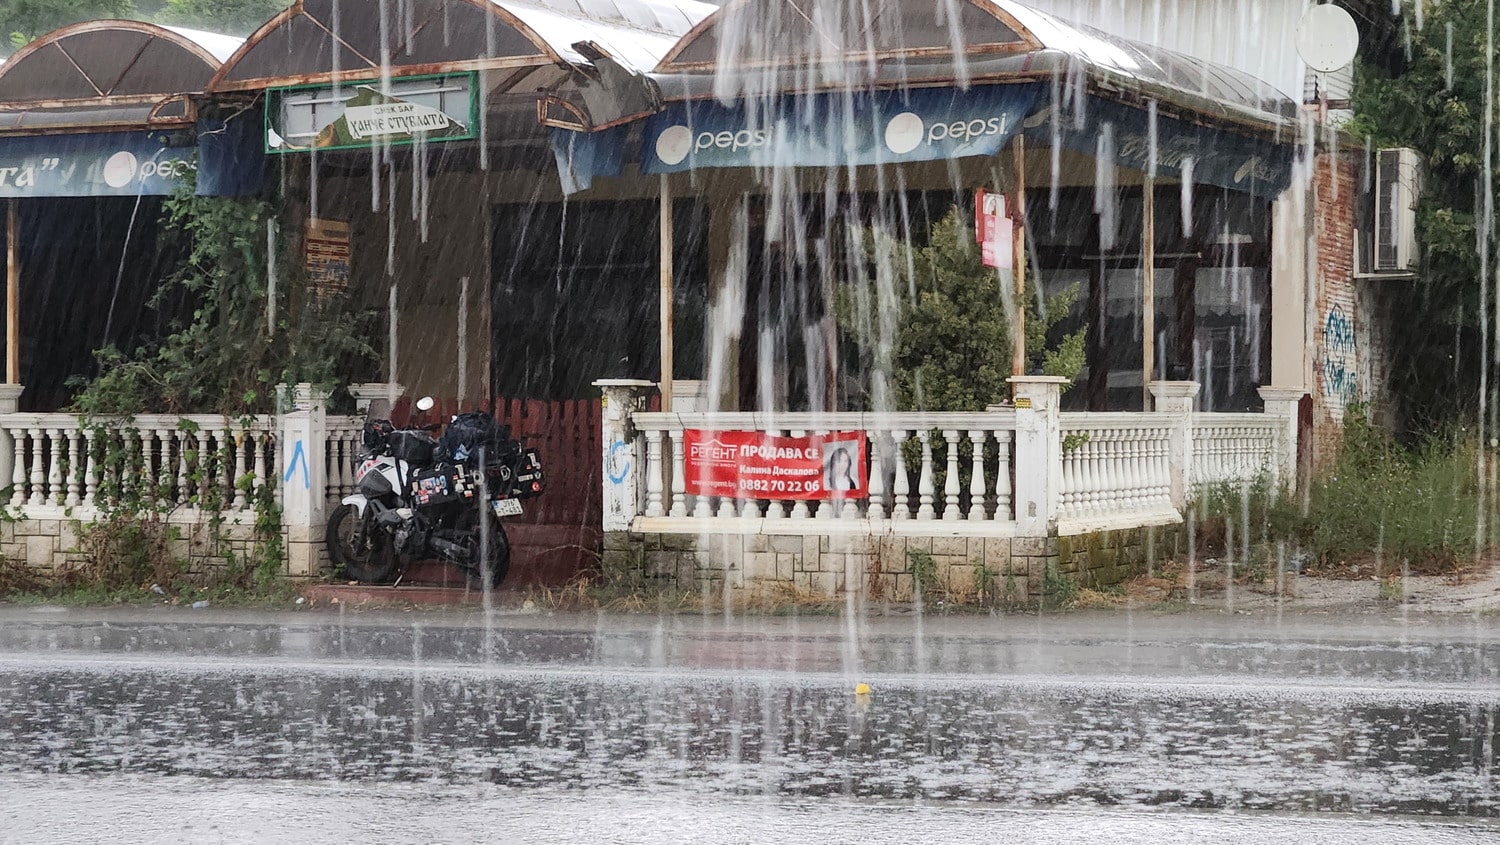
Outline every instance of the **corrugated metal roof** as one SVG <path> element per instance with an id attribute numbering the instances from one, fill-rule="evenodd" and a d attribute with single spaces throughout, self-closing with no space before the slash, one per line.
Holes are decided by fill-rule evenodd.
<path id="1" fill-rule="evenodd" d="M 696 24 L 717 10 L 716 6 L 689 0 L 539 0 L 491 0 L 498 6 L 511 13 L 544 40 L 563 60 L 577 64 L 589 64 L 589 60 L 571 46 L 584 40 L 596 43 L 617 60 L 633 70 L 648 72 L 655 67 L 678 40 Z"/>
<path id="2" fill-rule="evenodd" d="M 946 25 L 931 0 L 870 0 L 857 6 L 836 0 L 740 0 L 722 9 L 682 40 L 654 75 L 668 100 L 715 96 L 721 99 L 820 90 L 978 84 L 1059 74 L 1086 74 L 1092 85 L 1107 92 L 1150 98 L 1201 115 L 1281 129 L 1296 119 L 1299 105 L 1268 83 L 1245 72 L 1068 21 L 1013 0 L 959 0 L 951 7 L 971 16 L 978 11 L 993 17 L 984 27 Z M 873 49 L 818 54 L 815 20 L 845 44 L 870 44 Z M 934 28 L 944 35 L 941 48 L 933 49 L 931 35 Z M 1015 33 L 1007 43 L 995 21 Z M 729 20 L 731 30 L 721 36 L 714 29 Z M 845 61 L 841 69 L 829 61 L 839 57 Z M 720 59 L 734 62 L 734 67 L 719 67 Z M 692 46 L 700 39 L 714 49 Z"/>
<path id="3" fill-rule="evenodd" d="M 245 42 L 244 38 L 193 29 L 170 26 L 161 27 L 175 33 L 197 44 L 218 59 L 220 64 L 228 60 L 240 47 Z"/>
<path id="4" fill-rule="evenodd" d="M 381 11 L 346 1 L 337 16 L 330 0 L 299 0 L 264 26 L 226 63 L 210 90 L 249 90 L 372 76 L 383 71 L 397 76 L 471 69 L 517 69 L 563 64 L 588 67 L 592 62 L 572 46 L 580 42 L 594 42 L 627 68 L 649 71 L 682 35 L 717 8 L 691 0 L 488 0 L 409 0 L 398 10 L 387 10 L 385 23 L 380 22 Z M 390 57 L 386 69 L 379 66 L 381 55 Z"/>

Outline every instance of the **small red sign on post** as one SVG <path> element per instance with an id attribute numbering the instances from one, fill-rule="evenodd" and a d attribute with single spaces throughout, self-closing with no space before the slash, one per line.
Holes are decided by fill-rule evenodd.
<path id="1" fill-rule="evenodd" d="M 982 262 L 986 266 L 999 269 L 1013 269 L 1013 221 L 1008 217 L 1004 195 L 991 193 L 981 189 L 976 194 L 976 239 L 980 246 Z"/>
<path id="2" fill-rule="evenodd" d="M 685 488 L 689 494 L 749 499 L 808 500 L 839 498 L 861 499 L 868 497 L 866 471 L 866 435 L 857 431 L 798 437 L 778 437 L 757 432 L 686 430 L 684 434 L 685 460 Z"/>

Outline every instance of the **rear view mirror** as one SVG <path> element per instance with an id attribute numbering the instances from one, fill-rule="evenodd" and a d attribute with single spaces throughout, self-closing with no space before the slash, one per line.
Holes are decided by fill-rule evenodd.
<path id="1" fill-rule="evenodd" d="M 424 396 L 416 401 L 415 408 L 420 412 L 427 412 L 431 410 L 435 407 L 435 402 L 433 398 L 429 396 Z"/>

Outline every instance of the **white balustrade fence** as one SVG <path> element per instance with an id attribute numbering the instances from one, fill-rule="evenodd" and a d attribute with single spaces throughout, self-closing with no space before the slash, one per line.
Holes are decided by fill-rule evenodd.
<path id="1" fill-rule="evenodd" d="M 11 507 L 87 508 L 136 496 L 166 506 L 210 506 L 225 510 L 244 510 L 252 507 L 252 494 L 269 484 L 275 487 L 278 460 L 275 418 L 264 416 L 235 421 L 219 416 L 142 415 L 128 420 L 81 423 L 78 417 L 65 414 L 0 414 L 0 430 L 9 440 L 7 447 L 10 466 Z"/>
<path id="2" fill-rule="evenodd" d="M 1276 414 L 1202 414 L 1191 410 L 1196 388 L 1165 382 L 1160 412 L 1060 413 L 1055 384 L 1043 384 L 1018 409 L 1000 408 L 975 413 L 687 414 L 635 411 L 627 414 L 629 426 L 604 445 L 618 478 L 607 480 L 605 497 L 621 509 L 606 515 L 607 525 L 634 525 L 645 531 L 688 532 L 711 530 L 703 520 L 738 519 L 722 530 L 808 533 L 798 528 L 773 529 L 768 523 L 745 524 L 744 520 L 851 520 L 932 522 L 935 530 L 1004 535 L 1013 531 L 1074 533 L 1177 522 L 1193 487 L 1214 483 L 1251 480 L 1264 473 L 1279 484 L 1293 470 L 1295 402 L 1280 402 Z M 833 498 L 810 501 L 692 495 L 683 432 L 690 429 L 794 436 L 862 431 L 870 458 L 869 499 Z M 638 409 L 644 403 L 619 392 L 613 401 Z M 607 390 L 632 391 L 641 385 L 604 384 Z M 632 436 L 627 460 L 616 457 Z"/>
<path id="3" fill-rule="evenodd" d="M 341 499 L 355 492 L 357 466 L 363 451 L 363 417 L 344 417 L 328 416 L 326 420 L 326 497 L 330 505 L 336 505 Z"/>
<path id="4" fill-rule="evenodd" d="M 643 516 L 660 518 L 849 519 L 1008 523 L 1012 520 L 1012 443 L 1016 416 L 1007 410 L 983 413 L 929 414 L 925 413 L 743 414 L 634 413 L 631 418 L 638 436 L 644 481 Z M 829 498 L 815 501 L 701 496 L 690 494 L 683 434 L 686 429 L 758 432 L 779 437 L 858 431 L 867 439 L 869 499 Z"/>
<path id="5" fill-rule="evenodd" d="M 1194 486 L 1199 487 L 1225 483 L 1253 481 L 1262 476 L 1275 480 L 1277 471 L 1276 455 L 1281 447 L 1280 441 L 1284 428 L 1278 418 L 1257 414 L 1198 414 L 1193 417 L 1191 479 Z"/>
<path id="6" fill-rule="evenodd" d="M 1072 519 L 1172 509 L 1170 462 L 1170 439 L 1173 425 L 1171 416 L 1154 413 L 1071 413 L 1061 415 L 1062 451 L 1062 489 L 1059 518 Z"/>

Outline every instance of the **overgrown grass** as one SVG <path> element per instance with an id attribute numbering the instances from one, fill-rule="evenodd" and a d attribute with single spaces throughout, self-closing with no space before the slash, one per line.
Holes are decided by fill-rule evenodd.
<path id="1" fill-rule="evenodd" d="M 1313 568 L 1333 568 L 1374 561 L 1379 576 L 1400 570 L 1404 564 L 1410 571 L 1447 573 L 1475 554 L 1479 513 L 1476 477 L 1477 445 L 1457 437 L 1434 438 L 1415 448 L 1404 447 L 1368 421 L 1358 409 L 1351 408 L 1346 418 L 1343 449 L 1332 471 L 1315 478 L 1302 501 L 1275 492 L 1267 477 L 1242 485 L 1231 484 L 1200 490 L 1195 506 L 1199 549 L 1208 554 L 1221 554 L 1242 564 L 1270 564 L 1270 545 L 1285 540 L 1293 551 L 1309 556 Z M 1246 561 L 1245 548 L 1254 550 Z"/>

